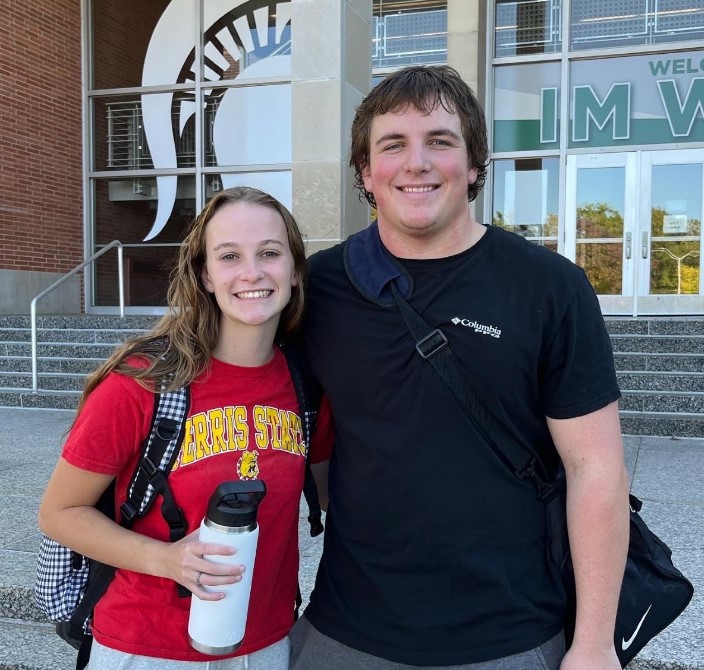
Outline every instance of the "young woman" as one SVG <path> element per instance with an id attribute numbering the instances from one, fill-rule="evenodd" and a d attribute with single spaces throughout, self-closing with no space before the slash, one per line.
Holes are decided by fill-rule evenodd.
<path id="1" fill-rule="evenodd" d="M 38 513 L 42 532 L 85 556 L 118 567 L 115 578 L 96 608 L 92 625 L 94 637 L 89 670 L 213 669 L 286 670 L 289 656 L 287 633 L 292 624 L 298 565 L 298 518 L 305 463 L 296 396 L 285 358 L 274 340 L 294 334 L 302 317 L 306 262 L 302 237 L 291 214 L 276 199 L 256 189 L 240 187 L 217 193 L 194 222 L 182 246 L 169 289 L 167 313 L 150 333 L 127 341 L 89 380 L 76 417 Z M 228 658 L 207 656 L 190 647 L 187 631 L 190 598 L 178 597 L 178 583 L 203 600 L 219 600 L 225 594 L 204 590 L 240 581 L 244 566 L 216 564 L 203 558 L 204 554 L 231 554 L 226 546 L 200 543 L 197 530 L 212 492 L 222 480 L 264 479 L 268 490 L 258 512 L 260 532 L 246 631 L 242 646 Z M 163 378 L 171 379 L 169 389 L 190 384 L 191 402 L 179 456 L 167 480 L 176 502 L 185 514 L 189 535 L 172 544 L 158 503 L 128 531 L 93 507 L 112 480 L 116 479 L 116 510 L 122 503 L 143 442 L 151 427 L 155 390 Z"/>

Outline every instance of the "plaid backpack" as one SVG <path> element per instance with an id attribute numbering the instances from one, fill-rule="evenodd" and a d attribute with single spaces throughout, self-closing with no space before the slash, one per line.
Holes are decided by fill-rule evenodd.
<path id="1" fill-rule="evenodd" d="M 89 626 L 95 606 L 107 589 L 115 573 L 114 567 L 89 559 L 42 534 L 37 563 L 37 577 L 34 588 L 35 602 L 48 620 L 56 623 L 56 633 L 79 651 L 76 668 L 82 670 L 88 663 L 92 638 Z M 120 524 L 126 528 L 149 511 L 158 494 L 162 496 L 161 512 L 169 527 L 170 541 L 174 542 L 185 536 L 187 524 L 170 491 L 167 478 L 179 452 L 190 402 L 189 387 L 172 391 L 156 394 L 151 430 L 143 445 L 141 457 L 129 484 L 126 500 L 120 508 Z M 288 364 L 300 409 L 303 438 L 306 445 L 306 466 L 304 492 L 308 506 L 311 537 L 320 534 L 323 530 L 316 486 L 307 460 L 311 436 L 315 430 L 321 390 L 308 371 L 307 365 L 295 345 L 279 342 Z M 95 506 L 110 518 L 114 518 L 115 485 L 113 481 Z M 191 594 L 185 587 L 178 585 L 179 594 L 185 597 Z"/>

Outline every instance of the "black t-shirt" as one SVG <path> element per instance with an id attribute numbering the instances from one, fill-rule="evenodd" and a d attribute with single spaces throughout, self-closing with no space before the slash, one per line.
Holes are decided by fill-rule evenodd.
<path id="1" fill-rule="evenodd" d="M 397 662 L 420 665 L 466 664 L 504 657 L 540 645 L 561 629 L 565 595 L 546 553 L 545 511 L 531 482 L 514 477 L 472 427 L 437 372 L 416 353 L 414 341 L 396 307 L 368 300 L 351 284 L 344 267 L 343 244 L 312 257 L 304 343 L 312 368 L 329 397 L 335 421 L 336 441 L 330 465 L 330 495 L 323 556 L 306 616 L 321 632 L 359 650 Z M 480 396 L 518 442 L 534 452 L 553 470 L 559 462 L 544 417 L 571 418 L 592 412 L 619 398 L 610 343 L 597 300 L 582 270 L 566 259 L 499 228 L 489 227 L 480 241 L 465 253 L 438 260 L 396 260 L 411 277 L 413 287 L 408 300 L 432 327 L 441 327 Z M 360 269 L 365 276 L 378 277 L 373 266 Z"/>

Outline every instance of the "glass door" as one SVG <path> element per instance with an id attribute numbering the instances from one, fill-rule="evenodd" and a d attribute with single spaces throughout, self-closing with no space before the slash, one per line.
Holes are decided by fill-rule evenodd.
<path id="1" fill-rule="evenodd" d="M 599 297 L 603 314 L 624 314 L 632 312 L 634 291 L 634 233 L 637 217 L 637 164 L 634 153 L 568 155 L 567 173 L 565 235 L 565 255 L 584 269 Z"/>
<path id="2" fill-rule="evenodd" d="M 660 315 L 689 314 L 704 314 L 704 287 L 701 252 L 701 223 L 703 214 L 704 170 L 704 150 L 570 155 L 567 164 L 565 254 L 584 269 L 596 291 L 604 314 Z"/>
<path id="3" fill-rule="evenodd" d="M 644 206 L 642 211 L 637 243 L 638 273 L 637 311 L 641 314 L 704 314 L 704 285 L 702 281 L 701 224 L 703 214 L 704 164 L 704 150 L 682 150 L 680 151 L 644 152 L 641 159 L 641 190 Z"/>

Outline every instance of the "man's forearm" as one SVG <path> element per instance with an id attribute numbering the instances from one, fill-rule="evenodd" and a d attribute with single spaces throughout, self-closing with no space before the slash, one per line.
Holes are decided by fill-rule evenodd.
<path id="1" fill-rule="evenodd" d="M 602 468 L 578 467 L 568 472 L 567 493 L 567 514 L 571 551 L 575 575 L 577 598 L 576 628 L 573 646 L 599 646 L 612 643 L 615 618 L 627 551 L 629 529 L 628 506 L 628 481 L 625 469 L 607 475 Z"/>

